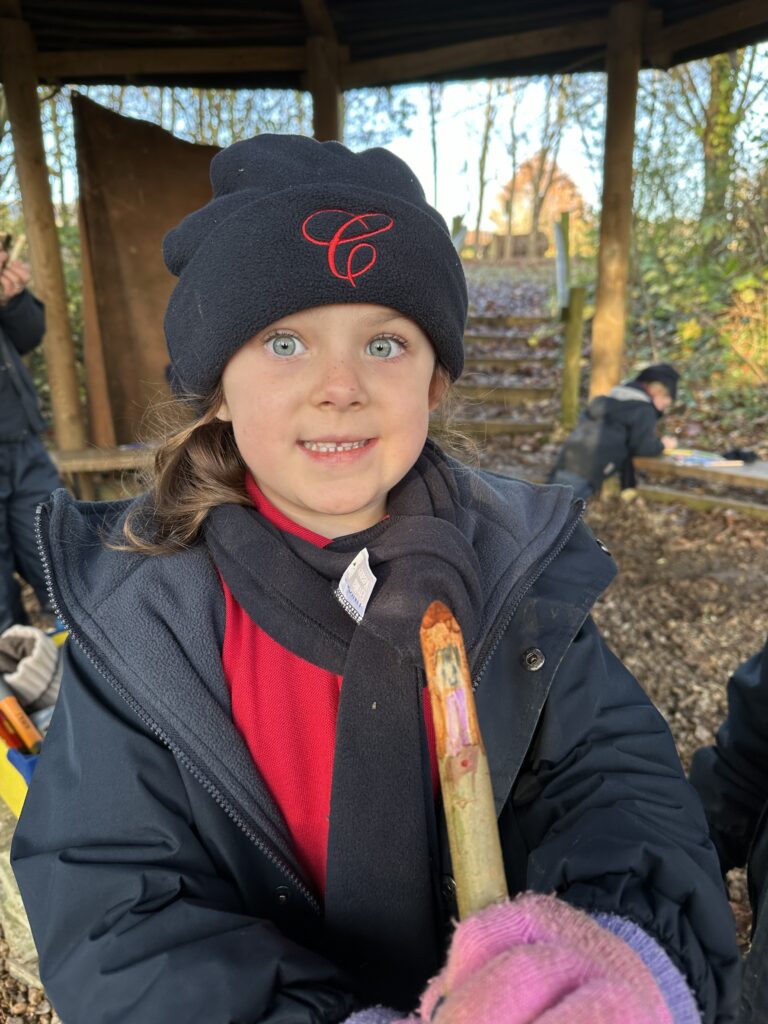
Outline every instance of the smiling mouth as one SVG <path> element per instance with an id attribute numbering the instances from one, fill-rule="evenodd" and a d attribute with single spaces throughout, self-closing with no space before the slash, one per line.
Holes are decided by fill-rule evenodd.
<path id="1" fill-rule="evenodd" d="M 301 446 L 308 451 L 333 453 L 351 451 L 362 448 L 369 444 L 371 439 L 363 439 L 363 440 L 344 442 L 320 441 L 304 441 L 300 442 Z"/>

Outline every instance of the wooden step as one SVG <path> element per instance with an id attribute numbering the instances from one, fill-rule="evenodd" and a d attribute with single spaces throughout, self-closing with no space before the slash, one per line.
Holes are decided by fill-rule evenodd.
<path id="1" fill-rule="evenodd" d="M 500 385 L 465 383 L 459 381 L 454 388 L 454 392 L 457 396 L 489 403 L 502 403 L 507 406 L 548 399 L 555 395 L 555 388 L 550 386 L 534 386 Z"/>
<path id="2" fill-rule="evenodd" d="M 711 495 L 702 494 L 674 489 L 643 485 L 637 488 L 637 494 L 645 499 L 668 504 L 683 504 L 698 510 L 706 511 L 730 509 L 745 515 L 768 520 L 768 505 Z"/>
<path id="3" fill-rule="evenodd" d="M 511 336 L 504 334 L 491 334 L 483 332 L 477 332 L 467 331 L 464 335 L 464 343 L 474 345 L 498 344 L 511 346 L 515 345 L 519 346 L 526 336 L 520 335 Z M 555 337 L 554 329 L 551 333 L 538 337 L 543 338 Z"/>
<path id="4" fill-rule="evenodd" d="M 522 355 L 484 356 L 466 356 L 465 361 L 465 369 L 477 369 L 497 367 L 501 370 L 512 370 L 524 366 L 540 365 L 546 367 L 550 367 L 556 364 L 558 360 L 556 356 L 540 356 Z"/>
<path id="5" fill-rule="evenodd" d="M 555 427 L 554 421 L 529 421 L 495 418 L 484 420 L 452 420 L 450 426 L 460 432 L 471 436 L 480 437 L 503 435 L 520 435 L 540 433 L 551 433 Z"/>
<path id="6" fill-rule="evenodd" d="M 521 327 L 530 328 L 551 324 L 556 327 L 558 323 L 549 316 L 524 316 L 493 314 L 494 315 L 472 314 L 468 317 L 468 328 L 484 326 L 503 327 Z"/>

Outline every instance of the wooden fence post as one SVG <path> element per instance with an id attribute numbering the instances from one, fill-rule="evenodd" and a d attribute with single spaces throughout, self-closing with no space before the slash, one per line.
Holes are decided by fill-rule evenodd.
<path id="1" fill-rule="evenodd" d="M 566 211 L 561 214 L 560 220 L 554 223 L 554 234 L 556 249 L 556 287 L 561 319 L 566 320 L 569 303 L 570 270 L 569 221 L 569 213 Z"/>
<path id="2" fill-rule="evenodd" d="M 564 341 L 561 401 L 561 424 L 567 430 L 571 430 L 577 422 L 579 403 L 580 361 L 582 346 L 585 287 L 571 287 L 569 294 Z"/>

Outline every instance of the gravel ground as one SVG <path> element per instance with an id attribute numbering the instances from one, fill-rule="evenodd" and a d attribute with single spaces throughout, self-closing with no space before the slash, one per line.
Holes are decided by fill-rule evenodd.
<path id="1" fill-rule="evenodd" d="M 661 507 L 638 500 L 628 504 L 616 499 L 590 506 L 588 522 L 610 549 L 619 566 L 619 575 L 598 604 L 595 617 L 611 647 L 637 677 L 669 723 L 685 768 L 697 747 L 711 744 L 726 711 L 726 683 L 731 670 L 761 647 L 768 632 L 768 611 L 761 596 L 768 573 L 765 523 L 734 514 L 695 512 L 683 506 Z M 743 871 L 732 871 L 727 879 L 742 948 L 746 948 L 751 920 Z"/>
<path id="2" fill-rule="evenodd" d="M 60 1018 L 53 1010 L 42 989 L 37 987 L 29 987 L 19 982 L 4 970 L 0 974 L 0 1022 L 7 1024 L 61 1024 Z M 7 943 L 0 938 L 0 956 L 3 962 L 8 953 Z"/>

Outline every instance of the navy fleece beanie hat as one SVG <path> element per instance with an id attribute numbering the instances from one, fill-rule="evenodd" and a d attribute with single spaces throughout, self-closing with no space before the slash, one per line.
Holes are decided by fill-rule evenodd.
<path id="1" fill-rule="evenodd" d="M 643 369 L 635 378 L 635 383 L 639 384 L 656 382 L 661 384 L 666 388 L 673 400 L 676 398 L 679 374 L 672 365 L 663 363 L 651 365 Z"/>
<path id="2" fill-rule="evenodd" d="M 463 369 L 463 335 L 467 310 L 467 293 L 462 267 L 443 218 L 426 200 L 420 184 L 404 162 L 383 148 L 354 153 L 337 142 L 321 142 L 299 136 L 265 134 L 232 145 L 215 156 L 211 165 L 212 201 L 187 217 L 166 235 L 163 244 L 164 263 L 179 279 L 168 304 L 164 325 L 175 380 L 179 391 L 201 395 L 213 389 L 230 357 L 252 336 L 282 317 L 314 306 L 351 302 L 375 303 L 395 308 L 418 323 L 433 343 L 439 360 L 455 380 Z"/>

